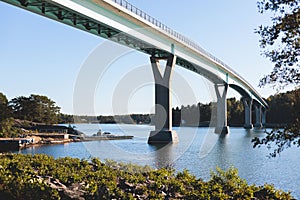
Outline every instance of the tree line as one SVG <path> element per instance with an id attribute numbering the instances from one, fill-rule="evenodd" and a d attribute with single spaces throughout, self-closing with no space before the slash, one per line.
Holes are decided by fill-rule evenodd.
<path id="1" fill-rule="evenodd" d="M 269 96 L 267 99 L 265 99 L 269 106 L 267 112 L 266 119 L 267 125 L 281 127 L 287 124 L 293 123 L 297 117 L 299 120 L 300 110 L 300 88 L 294 90 Z M 173 124 L 176 125 L 198 126 L 207 125 L 211 121 L 215 120 L 215 102 L 211 102 L 207 104 L 198 103 L 198 104 L 177 107 L 172 109 L 173 113 Z M 244 106 L 242 101 L 235 98 L 228 98 L 227 101 L 227 120 L 229 126 L 242 126 L 244 123 L 245 114 L 244 113 Z M 254 125 L 256 114 L 254 109 L 252 109 L 252 122 Z"/>
<path id="2" fill-rule="evenodd" d="M 216 120 L 216 104 L 215 102 L 211 102 L 206 104 L 199 103 L 197 104 L 178 107 L 172 109 L 173 117 L 172 116 L 174 126 L 184 125 L 189 126 L 208 126 L 210 122 L 212 122 Z M 241 101 L 236 99 L 237 98 L 229 98 L 231 99 L 227 99 L 227 116 L 228 124 L 231 125 L 242 125 L 244 122 L 244 110 L 243 105 Z"/>
<path id="3" fill-rule="evenodd" d="M 117 123 L 130 124 L 150 124 L 151 122 L 151 118 L 154 116 L 151 114 L 138 114 L 118 115 L 113 115 L 115 116 L 110 115 L 106 116 L 102 115 L 96 116 L 80 115 L 76 115 L 60 114 L 60 120 L 59 118 L 61 124 L 76 123 L 96 123 L 113 124 Z"/>
<path id="4" fill-rule="evenodd" d="M 272 95 L 265 99 L 269 106 L 266 122 L 271 126 L 282 126 L 293 122 L 296 116 L 293 114 L 295 110 L 300 110 L 300 103 L 299 99 L 300 93 L 300 88 L 284 93 L 280 93 Z M 192 105 L 183 105 L 180 107 L 172 108 L 172 118 L 173 126 L 178 126 L 182 125 L 187 126 L 208 126 L 210 122 L 215 120 L 215 115 L 216 111 L 214 102 L 204 104 L 199 102 L 199 103 Z M 97 116 L 77 116 L 60 114 L 59 118 L 60 122 L 65 124 L 70 123 L 114 123 L 137 124 L 151 124 L 151 120 L 155 114 L 132 114 L 126 115 L 104 116 L 103 115 Z M 227 120 L 229 126 L 243 126 L 245 117 L 244 110 L 244 106 L 242 101 L 234 97 L 227 99 Z M 252 123 L 255 124 L 255 112 L 253 108 L 252 113 Z"/>
<path id="5" fill-rule="evenodd" d="M 45 96 L 32 94 L 28 97 L 20 96 L 9 101 L 3 93 L 0 93 L 0 137 L 16 136 L 18 131 L 15 125 L 15 119 L 23 120 L 23 121 L 47 124 L 60 124 L 83 123 L 113 123 L 136 124 L 150 124 L 155 114 L 136 114 L 107 116 L 79 116 L 60 113 L 60 109 L 53 100 Z M 269 108 L 267 114 L 267 123 L 279 125 L 292 123 L 299 116 L 295 116 L 295 113 L 299 115 L 299 112 L 293 112 L 296 110 L 300 111 L 300 103 L 299 99 L 300 95 L 300 88 L 286 93 L 281 93 L 270 96 L 266 100 L 269 105 Z M 208 126 L 211 121 L 214 121 L 215 117 L 215 102 L 211 102 L 206 104 L 199 103 L 197 104 L 178 107 L 172 109 L 172 116 L 173 126 Z M 235 98 L 227 99 L 227 118 L 229 126 L 242 126 L 244 123 L 244 109 L 242 101 Z M 253 124 L 255 119 L 255 112 L 253 112 Z"/>

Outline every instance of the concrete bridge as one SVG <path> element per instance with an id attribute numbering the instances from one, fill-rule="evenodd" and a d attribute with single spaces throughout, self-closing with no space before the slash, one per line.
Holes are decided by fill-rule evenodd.
<path id="1" fill-rule="evenodd" d="M 217 97 L 217 116 L 215 132 L 220 133 L 228 133 L 226 110 L 226 98 L 228 87 L 232 88 L 241 94 L 245 110 L 245 122 L 244 127 L 248 129 L 252 129 L 252 108 L 254 107 L 256 115 L 254 127 L 261 127 L 265 122 L 267 104 L 254 88 L 242 77 L 230 67 L 206 51 L 189 39 L 170 28 L 124 0 L 0 0 L 5 2 L 79 29 L 104 38 L 108 39 L 150 55 L 150 60 L 155 81 L 155 109 L 156 115 L 155 122 L 155 130 L 150 133 L 148 143 L 163 143 L 176 142 L 177 138 L 176 133 L 172 131 L 172 116 L 170 87 L 173 69 L 175 65 L 185 68 L 206 78 L 214 84 Z M 164 74 L 160 74 L 159 63 L 160 60 L 167 60 Z"/>

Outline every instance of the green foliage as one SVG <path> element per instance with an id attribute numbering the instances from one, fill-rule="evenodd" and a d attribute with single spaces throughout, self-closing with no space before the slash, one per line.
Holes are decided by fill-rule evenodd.
<path id="1" fill-rule="evenodd" d="M 175 174 L 175 170 L 168 168 L 164 168 L 155 170 L 130 164 L 117 163 L 113 161 L 109 160 L 103 163 L 98 159 L 94 158 L 90 161 L 67 157 L 58 159 L 45 155 L 2 154 L 0 157 L 0 197 L 6 197 L 6 199 L 71 199 L 70 193 L 79 192 L 76 198 L 95 199 L 201 199 L 275 199 L 293 199 L 290 194 L 276 189 L 271 185 L 258 186 L 252 185 L 248 185 L 245 180 L 241 179 L 238 175 L 237 169 L 231 168 L 227 171 L 223 171 L 219 169 L 211 173 L 211 177 L 209 181 L 205 182 L 192 175 L 186 170 Z M 73 186 L 82 187 L 76 190 Z"/>
<path id="2" fill-rule="evenodd" d="M 238 170 L 234 168 L 231 167 L 228 171 L 223 171 L 219 168 L 217 168 L 216 172 L 211 172 L 211 178 L 209 182 L 208 182 L 210 186 L 211 190 L 210 191 L 208 191 L 217 196 L 221 199 L 227 199 L 231 198 L 236 199 L 249 199 L 253 198 L 254 194 L 253 194 L 256 190 L 256 186 L 249 186 L 245 180 L 241 179 L 238 175 Z"/>
<path id="3" fill-rule="evenodd" d="M 12 112 L 8 105 L 8 101 L 6 97 L 3 93 L 0 92 L 0 137 L 17 137 L 18 133 L 17 127 L 16 129 L 14 126 L 14 120 L 15 119 L 11 118 Z"/>
<path id="4" fill-rule="evenodd" d="M 244 109 L 242 101 L 237 100 L 234 98 L 229 98 L 231 99 L 227 99 L 227 114 L 228 124 L 230 125 L 235 124 L 244 124 Z"/>
<path id="5" fill-rule="evenodd" d="M 299 112 L 296 112 L 300 110 L 300 100 L 299 102 L 300 94 L 300 89 L 299 89 L 297 90 L 296 90 L 284 93 L 280 93 L 269 97 L 268 99 L 267 97 L 267 102 L 269 106 L 267 118 L 267 121 L 270 123 L 283 124 L 287 124 L 292 123 L 298 118 L 299 120 Z"/>
<path id="6" fill-rule="evenodd" d="M 208 122 L 215 119 L 212 119 L 212 117 L 211 112 L 212 114 L 214 104 L 210 103 L 206 104 L 198 103 L 197 105 L 193 105 L 181 106 L 181 110 L 177 107 L 176 109 L 172 108 L 173 115 L 172 117 L 173 125 L 179 126 L 180 125 L 182 120 L 186 123 L 183 124 L 186 126 L 195 126 L 208 125 Z M 244 122 L 244 110 L 242 102 L 233 98 L 229 98 L 231 99 L 227 99 L 227 108 L 228 124 L 230 125 L 234 124 L 235 125 L 242 125 Z"/>
<path id="7" fill-rule="evenodd" d="M 0 92 L 0 121 L 4 120 L 10 117 L 11 117 L 11 111 L 8 106 L 8 101 L 6 97 L 3 93 Z"/>
<path id="8" fill-rule="evenodd" d="M 299 60 L 300 54 L 300 22 L 299 18 L 300 14 L 300 5 L 299 0 L 260 0 L 258 3 L 259 12 L 262 13 L 271 12 L 273 15 L 272 19 L 272 24 L 267 26 L 260 26 L 256 32 L 261 36 L 260 45 L 264 50 L 264 55 L 272 61 L 275 65 L 272 72 L 268 75 L 262 78 L 260 82 L 260 85 L 272 84 L 280 89 L 280 88 L 290 84 L 300 84 L 300 64 Z"/>
<path id="9" fill-rule="evenodd" d="M 8 118 L 6 119 L 5 119 L 1 121 L 0 122 L 0 138 L 6 138 L 11 137 L 9 138 L 18 137 L 19 129 L 14 126 L 15 124 L 14 119 L 12 118 Z"/>
<path id="10" fill-rule="evenodd" d="M 260 45 L 264 50 L 264 55 L 272 61 L 275 65 L 272 72 L 268 75 L 264 76 L 260 81 L 260 86 L 270 84 L 280 89 L 288 85 L 294 85 L 299 86 L 300 82 L 300 10 L 300 4 L 299 0 L 260 0 L 258 3 L 259 12 L 262 13 L 271 12 L 273 15 L 272 19 L 272 24 L 268 26 L 260 26 L 256 32 L 261 36 Z M 300 105 L 299 101 L 300 97 L 300 88 L 290 95 L 281 96 L 281 97 L 273 99 L 274 104 L 269 106 L 274 109 L 272 110 L 281 109 L 276 111 L 278 115 L 268 114 L 272 117 L 277 117 L 277 119 L 286 120 L 288 124 L 286 126 L 283 130 L 274 130 L 270 132 L 267 132 L 267 136 L 261 139 L 257 138 L 253 138 L 254 146 L 269 145 L 275 143 L 277 147 L 273 151 L 270 156 L 274 157 L 284 150 L 284 149 L 293 145 L 300 147 Z M 285 98 L 287 96 L 290 98 Z"/>
<path id="11" fill-rule="evenodd" d="M 122 170 L 132 174 L 142 173 L 151 171 L 152 170 L 153 170 L 150 166 L 146 165 L 147 166 L 142 166 L 135 164 L 129 163 L 127 164 L 123 163 L 119 163 L 113 160 L 107 159 L 105 161 L 105 165 L 111 168 L 119 170 Z"/>
<path id="12" fill-rule="evenodd" d="M 64 120 L 61 122 L 66 123 L 94 123 L 113 124 L 117 123 L 124 124 L 149 124 L 151 121 L 151 115 L 147 114 L 135 114 L 125 115 L 105 116 L 101 116 L 103 115 L 97 116 L 88 116 L 68 115 L 63 115 L 63 113 L 60 117 L 60 120 Z"/>
<path id="13" fill-rule="evenodd" d="M 276 190 L 273 185 L 266 184 L 263 186 L 259 187 L 259 190 L 255 191 L 254 195 L 259 199 L 267 200 L 271 200 L 275 199 L 282 200 L 291 199 L 291 198 L 290 194 L 285 192 L 281 190 Z"/>
<path id="14" fill-rule="evenodd" d="M 74 120 L 74 119 L 73 115 L 65 114 L 60 113 L 58 116 L 58 124 L 71 124 L 75 123 Z"/>
<path id="15" fill-rule="evenodd" d="M 299 102 L 300 96 L 300 89 L 298 89 L 293 91 L 278 95 L 272 96 L 268 99 L 270 107 L 268 121 L 272 121 L 276 123 L 280 122 L 288 123 L 284 129 L 274 129 L 270 132 L 266 132 L 266 137 L 262 138 L 257 138 L 257 137 L 252 140 L 254 147 L 259 147 L 262 145 L 266 145 L 271 148 L 271 146 L 276 146 L 273 151 L 269 156 L 271 157 L 275 157 L 279 154 L 285 149 L 289 147 L 294 146 L 300 147 L 300 100 Z"/>
<path id="16" fill-rule="evenodd" d="M 8 199 L 58 199 L 58 191 L 54 190 L 41 179 L 39 178 L 36 170 L 30 165 L 32 162 L 36 162 L 40 163 L 39 156 L 33 157 L 26 155 L 9 155 L 3 156 L 2 154 L 0 161 L 0 196 L 4 195 L 8 197 Z M 45 155 L 41 157 L 46 158 Z M 49 160 L 45 160 L 46 163 Z"/>
<path id="17" fill-rule="evenodd" d="M 211 103 L 207 104 L 198 103 L 197 105 L 191 105 L 183 106 L 183 104 L 179 110 L 178 106 L 176 109 L 172 108 L 172 117 L 173 125 L 178 126 L 183 122 L 183 124 L 181 125 L 190 126 L 198 126 L 202 124 L 202 123 L 206 123 L 210 121 L 211 119 L 211 115 L 212 105 Z"/>
<path id="18" fill-rule="evenodd" d="M 12 99 L 9 103 L 9 104 L 13 111 L 13 116 L 18 119 L 49 124 L 56 124 L 58 121 L 58 116 L 60 109 L 58 106 L 56 106 L 54 101 L 45 96 L 31 94 L 28 98 L 23 96 Z"/>

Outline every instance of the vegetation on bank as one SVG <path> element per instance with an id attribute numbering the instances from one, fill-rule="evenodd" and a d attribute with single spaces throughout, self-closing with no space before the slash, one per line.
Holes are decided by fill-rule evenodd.
<path id="1" fill-rule="evenodd" d="M 245 180 L 241 179 L 238 175 L 237 169 L 231 168 L 227 171 L 223 171 L 219 169 L 212 173 L 210 178 L 207 182 L 197 178 L 186 171 L 175 173 L 173 169 L 166 168 L 155 170 L 148 167 L 142 167 L 130 164 L 121 164 L 111 161 L 104 163 L 94 157 L 90 161 L 67 157 L 55 159 L 46 155 L 1 154 L 0 157 L 0 196 L 7 199 L 115 199 L 210 199 L 258 199 L 262 200 L 266 199 L 283 200 L 294 199 L 289 193 L 277 190 L 271 185 L 258 186 L 247 184 Z"/>

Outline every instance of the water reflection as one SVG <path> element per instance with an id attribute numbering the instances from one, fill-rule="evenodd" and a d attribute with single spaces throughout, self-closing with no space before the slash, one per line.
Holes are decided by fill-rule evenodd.
<path id="1" fill-rule="evenodd" d="M 170 143 L 168 144 L 153 144 L 149 145 L 150 149 L 154 150 L 153 151 L 154 157 L 154 161 L 155 167 L 159 169 L 159 168 L 172 167 L 173 165 L 174 158 L 173 149 L 174 145 L 177 145 L 175 144 Z"/>
<path id="2" fill-rule="evenodd" d="M 229 164 L 230 165 L 228 161 L 230 160 L 230 152 L 228 144 L 229 145 L 230 145 L 228 141 L 229 136 L 230 138 L 229 134 L 225 135 L 224 134 L 220 134 L 217 142 L 216 149 L 217 153 L 215 154 L 217 158 L 216 157 L 217 165 L 217 166 L 224 170 L 228 168 Z"/>

